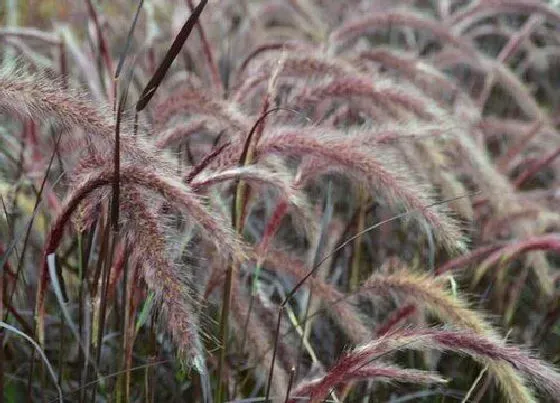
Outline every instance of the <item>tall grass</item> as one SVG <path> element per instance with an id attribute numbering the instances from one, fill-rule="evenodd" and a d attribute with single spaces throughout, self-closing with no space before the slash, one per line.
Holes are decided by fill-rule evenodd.
<path id="1" fill-rule="evenodd" d="M 0 55 L 0 315 L 0 400 L 5 401 L 207 401 L 443 401 L 558 401 L 560 376 L 555 367 L 558 357 L 560 216 L 559 207 L 560 103 L 560 10 L 554 1 L 412 1 L 354 0 L 343 2 L 325 0 L 76 2 L 64 5 L 46 0 L 29 3 L 16 1 L 1 17 L 0 38 L 6 50 Z"/>

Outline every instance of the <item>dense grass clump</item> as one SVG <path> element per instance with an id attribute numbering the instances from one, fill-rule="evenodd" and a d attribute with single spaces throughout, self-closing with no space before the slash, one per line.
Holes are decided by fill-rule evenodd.
<path id="1" fill-rule="evenodd" d="M 560 158 L 560 8 L 554 0 L 407 1 L 361 0 L 112 1 L 44 2 L 12 2 L 2 11 L 0 87 L 0 396 L 3 401 L 166 401 L 221 402 L 373 401 L 546 402 L 560 399 L 560 375 L 555 366 L 559 356 Z"/>

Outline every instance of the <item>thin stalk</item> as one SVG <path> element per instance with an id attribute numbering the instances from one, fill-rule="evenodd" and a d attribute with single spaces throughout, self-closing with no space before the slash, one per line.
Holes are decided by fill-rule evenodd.
<path id="1" fill-rule="evenodd" d="M 112 75 L 113 71 L 113 64 L 111 59 L 109 47 L 106 39 L 103 34 L 103 30 L 100 24 L 97 12 L 91 0 L 86 0 L 86 4 L 89 15 L 93 22 L 95 28 L 98 45 L 98 66 L 101 67 L 103 63 L 108 74 Z M 105 88 L 108 92 L 108 98 L 114 102 L 116 101 L 113 98 L 116 93 L 116 81 L 111 80 L 112 86 L 111 91 Z M 100 82 L 106 88 L 106 83 L 104 79 L 103 69 L 98 67 Z"/>
<path id="2" fill-rule="evenodd" d="M 296 376 L 298 376 L 300 372 L 301 361 L 303 349 L 306 340 L 311 329 L 309 317 L 311 307 L 312 303 L 313 294 L 311 290 L 309 290 L 309 294 L 306 302 L 306 306 L 302 322 L 303 326 L 302 332 L 297 351 L 297 359 L 295 371 Z"/>
<path id="3" fill-rule="evenodd" d="M 59 362 L 58 375 L 59 388 L 63 389 L 62 388 L 62 380 L 64 373 L 63 371 L 64 367 L 64 340 L 64 317 L 62 309 L 59 314 L 59 330 L 60 334 L 59 347 L 59 354 L 58 358 Z"/>
<path id="4" fill-rule="evenodd" d="M 82 342 L 83 332 L 84 301 L 84 286 L 83 282 L 84 276 L 84 260 L 83 237 L 83 232 L 79 230 L 78 235 L 78 269 L 79 287 L 78 304 L 79 302 L 78 332 L 80 336 L 80 342 Z M 83 403 L 85 396 L 84 397 L 85 389 L 82 389 L 86 379 L 83 376 L 83 371 L 81 371 L 80 381 L 79 385 L 81 389 L 79 400 L 79 403 Z M 84 353 L 81 348 L 79 350 L 78 361 L 79 367 L 83 367 L 84 363 Z M 89 342 L 87 345 L 89 350 Z"/>
<path id="5" fill-rule="evenodd" d="M 288 403 L 289 399 L 289 397 L 293 384 L 293 383 L 295 376 L 295 369 L 293 366 L 292 369 L 290 371 L 290 375 L 287 389 L 284 403 Z"/>
<path id="6" fill-rule="evenodd" d="M 367 194 L 365 190 L 360 188 L 358 198 L 359 208 L 356 232 L 361 235 L 358 235 L 353 242 L 353 252 L 351 265 L 349 287 L 351 291 L 357 290 L 359 286 L 360 276 L 360 265 L 362 253 L 362 237 L 361 233 L 365 227 L 365 222 L 367 211 Z"/>
<path id="7" fill-rule="evenodd" d="M 210 71 L 210 76 L 212 84 L 215 90 L 219 93 L 223 92 L 223 86 L 213 52 L 204 30 L 200 21 L 200 18 L 196 22 L 196 27 L 199 34 L 202 46 L 203 51 L 208 67 Z M 195 7 L 192 0 L 186 0 L 188 6 L 193 13 L 195 9 Z"/>
<path id="8" fill-rule="evenodd" d="M 100 251 L 100 258 L 98 262 L 98 269 L 103 268 L 97 272 L 100 274 L 94 284 L 99 284 L 99 279 L 101 276 L 101 293 L 95 298 L 99 298 L 99 306 L 96 315 L 98 321 L 97 325 L 96 354 L 96 366 L 99 367 L 101 355 L 101 351 L 102 339 L 104 331 L 107 297 L 108 281 L 110 277 L 110 269 L 116 241 L 116 237 L 112 237 L 110 233 L 110 219 L 105 224 L 104 237 L 102 245 L 102 251 Z M 94 387 L 92 393 L 92 403 L 96 403 L 97 387 Z"/>
<path id="9" fill-rule="evenodd" d="M 272 359 L 270 367 L 269 372 L 267 383 L 265 398 L 264 402 L 267 403 L 269 402 L 270 393 L 271 389 L 275 363 L 277 355 L 278 346 L 280 337 L 279 338 L 280 332 L 280 328 L 282 316 L 285 306 L 284 304 L 279 307 L 277 323 L 275 333 L 275 337 L 273 353 Z"/>
<path id="10" fill-rule="evenodd" d="M 19 273 L 23 269 L 24 257 L 27 247 L 29 238 L 33 224 L 39 205 L 42 200 L 42 196 L 47 179 L 52 167 L 53 162 L 61 139 L 61 135 L 59 135 L 55 143 L 53 152 L 51 155 L 49 163 L 42 180 L 42 182 L 38 193 L 37 193 L 32 215 L 27 227 L 23 244 L 23 248 L 18 263 L 17 273 Z M 43 349 L 44 345 L 44 312 L 38 308 L 42 302 L 39 296 L 41 293 L 39 292 L 44 285 L 43 279 L 41 279 L 41 283 L 38 289 L 34 318 L 36 336 L 39 340 L 39 344 Z M 28 381 L 28 399 L 31 399 L 31 394 L 32 388 L 31 384 L 36 351 L 33 350 Z M 46 381 L 45 366 L 43 361 L 41 361 L 41 375 L 42 385 L 46 385 Z M 14 284 L 14 288 L 12 291 L 12 296 L 16 288 Z M 17 274 L 16 276 L 16 280 L 15 285 L 17 281 Z"/>
<path id="11" fill-rule="evenodd" d="M 87 347 L 87 351 L 83 351 L 79 348 L 79 363 L 82 370 L 80 374 L 80 403 L 85 403 L 88 388 L 84 387 L 88 379 L 88 368 L 91 342 L 90 337 L 90 332 L 84 333 L 89 327 L 83 328 L 87 325 L 88 327 L 90 324 L 85 322 L 88 316 L 87 314 L 89 306 L 87 303 L 87 296 L 89 295 L 88 284 L 86 280 L 88 277 L 88 272 L 89 258 L 96 232 L 95 230 L 90 230 L 87 236 L 85 246 L 83 243 L 83 231 L 78 232 L 79 242 L 79 278 L 80 282 L 79 289 L 79 328 L 80 342 Z M 88 337 L 85 341 L 81 340 L 86 336 Z"/>
<path id="12" fill-rule="evenodd" d="M 128 378 L 126 372 L 128 339 L 130 324 L 129 307 L 129 303 L 128 299 L 130 294 L 129 291 L 130 286 L 128 283 L 127 266 L 126 261 L 123 266 L 123 283 L 122 296 L 119 304 L 118 300 L 118 296 L 115 294 L 115 305 L 121 307 L 115 311 L 118 312 L 118 318 L 116 322 L 116 328 L 118 329 L 120 337 L 120 343 L 118 343 L 118 366 L 120 374 L 117 377 L 115 388 L 115 402 L 127 402 L 127 380 Z"/>
<path id="13" fill-rule="evenodd" d="M 121 305 L 123 311 L 121 314 L 121 318 L 123 318 L 121 330 L 122 338 L 122 370 L 125 371 L 120 380 L 124 391 L 124 402 L 128 402 L 130 399 L 130 373 L 125 370 L 128 368 L 128 353 L 131 341 L 130 338 L 130 327 L 134 325 L 134 317 L 131 312 L 132 306 L 134 277 L 129 279 L 128 272 L 128 264 L 125 262 L 123 270 L 123 283 L 124 287 Z M 127 249 L 125 245 L 125 256 L 127 253 Z"/>
<path id="14" fill-rule="evenodd" d="M 221 344 L 218 367 L 218 384 L 216 394 L 216 401 L 221 403 L 222 399 L 225 359 L 227 352 L 227 343 L 229 335 L 229 317 L 234 274 L 238 271 L 237 262 L 231 262 L 227 269 L 222 301 L 222 309 L 220 319 L 219 339 Z M 243 226 L 245 219 L 246 206 L 250 188 L 240 179 L 237 183 L 231 210 L 232 224 L 237 233 L 241 235 L 243 232 Z M 265 110 L 259 117 L 247 135 L 239 161 L 239 166 L 244 166 L 251 163 L 258 139 L 259 133 L 263 126 L 266 116 L 279 109 Z M 265 106 L 269 104 L 265 100 Z M 258 137 L 253 141 L 254 136 Z"/>
<path id="15" fill-rule="evenodd" d="M 250 321 L 250 319 L 253 309 L 255 297 L 255 294 L 252 293 L 250 297 L 248 310 L 247 311 L 247 316 L 243 328 L 242 332 L 241 341 L 240 354 L 243 355 L 245 351 L 246 342 L 247 340 L 248 328 Z M 234 397 L 237 393 L 239 384 L 239 380 L 236 378 L 234 389 Z M 253 284 L 255 284 L 256 279 L 253 279 Z"/>
<path id="16" fill-rule="evenodd" d="M 225 366 L 225 358 L 227 354 L 227 343 L 229 336 L 229 317 L 231 301 L 231 290 L 233 282 L 233 276 L 234 268 L 233 270 L 233 264 L 228 266 L 226 277 L 226 281 L 223 292 L 221 317 L 220 320 L 219 339 L 221 343 L 218 368 L 218 380 L 216 398 L 217 403 L 223 401 L 224 374 Z"/>

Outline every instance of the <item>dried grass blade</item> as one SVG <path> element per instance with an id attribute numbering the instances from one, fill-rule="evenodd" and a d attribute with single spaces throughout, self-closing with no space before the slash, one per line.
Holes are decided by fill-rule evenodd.
<path id="1" fill-rule="evenodd" d="M 22 337 L 27 341 L 34 346 L 35 350 L 38 351 L 43 361 L 47 367 L 58 393 L 58 399 L 60 403 L 64 403 L 64 399 L 62 391 L 59 385 L 58 379 L 50 362 L 41 348 L 32 338 L 11 325 L 4 322 L 0 320 L 0 327 L 12 332 Z"/>
<path id="2" fill-rule="evenodd" d="M 115 79 L 118 79 L 123 66 L 131 44 L 133 35 L 138 19 L 141 10 L 143 6 L 144 0 L 140 0 L 137 7 L 134 17 L 133 21 L 127 35 L 127 39 L 124 47 L 119 58 L 119 61 L 115 73 Z"/>
<path id="3" fill-rule="evenodd" d="M 158 87 L 164 78 L 168 70 L 179 53 L 183 45 L 190 35 L 204 8 L 208 2 L 208 0 L 202 0 L 185 23 L 169 49 L 163 60 L 150 80 L 143 91 L 136 105 L 136 110 L 140 111 L 144 109 L 155 93 Z"/>

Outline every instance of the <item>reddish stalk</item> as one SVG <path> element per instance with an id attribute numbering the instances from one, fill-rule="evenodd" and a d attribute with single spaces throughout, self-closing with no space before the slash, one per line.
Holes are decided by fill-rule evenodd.
<path id="1" fill-rule="evenodd" d="M 203 51 L 210 74 L 210 79 L 213 87 L 218 94 L 222 94 L 223 90 L 223 84 L 221 80 L 220 75 L 218 71 L 218 67 L 213 54 L 212 48 L 206 36 L 204 29 L 201 23 L 199 18 L 196 22 L 197 30 L 199 34 L 202 46 Z M 193 0 L 186 0 L 188 6 L 192 13 L 195 8 Z"/>

